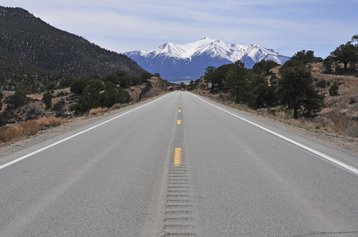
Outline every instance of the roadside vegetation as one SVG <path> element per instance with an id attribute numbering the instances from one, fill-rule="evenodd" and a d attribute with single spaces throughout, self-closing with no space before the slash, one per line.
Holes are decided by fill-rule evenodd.
<path id="1" fill-rule="evenodd" d="M 54 127 L 60 125 L 61 121 L 61 119 L 53 116 L 45 116 L 47 117 L 42 117 L 37 119 L 29 120 L 25 121 L 25 122 L 4 128 L 0 131 L 0 141 L 7 142 L 19 139 L 20 138 L 35 135 L 40 131 L 46 129 L 50 127 Z"/>
<path id="2" fill-rule="evenodd" d="M 281 66 L 271 61 L 262 61 L 258 63 L 251 69 L 246 69 L 241 62 L 221 66 L 217 68 L 207 67 L 204 75 L 200 80 L 190 82 L 186 89 L 206 95 L 224 102 L 262 114 L 271 116 L 289 123 L 308 128 L 323 129 L 328 132 L 345 135 L 352 137 L 358 137 L 358 73 L 357 69 L 358 55 L 358 35 L 354 35 L 350 41 L 337 47 L 326 59 L 316 57 L 312 50 L 302 50 L 293 55 L 290 60 Z"/>
<path id="3" fill-rule="evenodd" d="M 0 91 L 0 142 L 7 142 L 17 140 L 23 137 L 34 135 L 40 131 L 50 127 L 57 126 L 76 116 L 97 116 L 116 109 L 122 108 L 128 104 L 137 102 L 146 98 L 154 96 L 167 91 L 171 84 L 161 79 L 159 74 L 155 77 L 148 73 L 144 73 L 138 77 L 128 76 L 128 74 L 122 71 L 110 74 L 103 78 L 97 76 L 93 76 L 87 79 L 72 80 L 68 82 L 68 87 L 62 88 L 55 87 L 51 89 L 46 89 L 42 92 L 33 94 L 26 93 L 20 90 L 16 91 Z"/>
<path id="4" fill-rule="evenodd" d="M 302 117 L 312 117 L 323 105 L 323 96 L 315 89 L 312 76 L 307 64 L 309 62 L 318 61 L 319 59 L 315 58 L 312 51 L 302 51 L 297 53 L 279 69 L 279 75 L 275 74 L 270 70 L 280 65 L 270 61 L 262 61 L 254 66 L 252 69 L 246 69 L 243 63 L 239 61 L 234 64 L 224 65 L 215 69 L 211 67 L 207 68 L 204 79 L 210 86 L 210 92 L 214 94 L 217 93 L 227 94 L 228 98 L 234 102 L 244 104 L 254 109 L 265 108 L 279 106 L 292 110 L 294 118 Z"/>

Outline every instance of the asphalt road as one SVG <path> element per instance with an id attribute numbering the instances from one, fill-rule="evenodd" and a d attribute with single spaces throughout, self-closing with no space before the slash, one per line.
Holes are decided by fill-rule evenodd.
<path id="1" fill-rule="evenodd" d="M 179 237 L 202 236 L 358 236 L 358 155 L 354 155 L 332 148 L 260 118 L 218 104 L 187 92 L 174 92 L 134 108 L 121 110 L 118 114 L 34 146 L 0 158 L 0 236 L 174 236 Z"/>

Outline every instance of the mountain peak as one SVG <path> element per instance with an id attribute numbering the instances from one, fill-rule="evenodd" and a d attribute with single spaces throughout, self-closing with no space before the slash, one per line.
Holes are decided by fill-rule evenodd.
<path id="1" fill-rule="evenodd" d="M 197 41 L 190 43 L 182 44 L 170 43 L 172 42 L 165 43 L 156 49 L 152 50 L 142 51 L 137 51 L 126 53 L 129 55 L 134 53 L 139 52 L 141 56 L 150 58 L 151 57 L 156 57 L 160 55 L 167 57 L 172 57 L 177 59 L 186 60 L 191 60 L 193 57 L 203 55 L 208 55 L 214 58 L 216 57 L 230 61 L 235 62 L 245 56 L 251 58 L 255 63 L 261 61 L 269 55 L 271 55 L 270 59 L 278 63 L 283 63 L 277 58 L 280 54 L 271 49 L 267 49 L 256 44 L 249 44 L 245 45 L 239 44 L 227 44 L 220 40 L 214 38 L 208 37 L 204 37 Z"/>
<path id="2" fill-rule="evenodd" d="M 219 66 L 226 64 L 233 63 L 240 60 L 244 63 L 246 67 L 251 68 L 254 64 L 264 60 L 270 60 L 280 64 L 282 64 L 288 60 L 288 57 L 283 56 L 271 49 L 267 49 L 256 44 L 228 44 L 220 40 L 208 37 L 204 37 L 197 41 L 184 44 L 166 43 L 154 50 L 140 51 L 135 51 L 124 53 L 131 58 L 144 68 L 153 73 L 158 72 L 162 74 L 166 78 L 172 80 L 176 80 L 180 77 L 182 79 L 186 78 L 195 79 L 202 74 L 207 66 Z M 181 76 L 176 76 L 173 78 L 176 70 L 176 74 Z M 195 73 L 190 73 L 190 71 L 195 71 Z M 180 75 L 185 73 L 190 75 Z"/>

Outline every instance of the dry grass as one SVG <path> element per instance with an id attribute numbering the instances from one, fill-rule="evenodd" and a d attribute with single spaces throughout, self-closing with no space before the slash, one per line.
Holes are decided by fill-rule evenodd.
<path id="1" fill-rule="evenodd" d="M 93 116 L 103 115 L 105 113 L 109 111 L 109 109 L 105 107 L 97 107 L 99 108 L 94 108 L 89 111 L 89 114 Z"/>
<path id="2" fill-rule="evenodd" d="M 358 137 L 358 121 L 351 120 L 345 117 L 340 117 L 342 118 L 337 118 L 333 123 L 333 128 L 334 132 L 341 133 L 341 134 L 343 133 L 351 137 Z"/>
<path id="3" fill-rule="evenodd" d="M 114 104 L 111 108 L 111 110 L 116 110 L 121 108 L 125 106 L 125 105 L 118 103 Z"/>
<path id="4" fill-rule="evenodd" d="M 290 118 L 290 115 L 285 111 L 278 111 L 275 113 L 274 114 L 278 120 L 283 121 L 281 120 L 286 120 Z"/>
<path id="5" fill-rule="evenodd" d="M 14 141 L 26 136 L 29 136 L 37 134 L 40 130 L 43 130 L 49 127 L 54 127 L 60 125 L 61 121 L 62 120 L 53 116 L 48 116 L 50 117 L 42 117 L 37 119 L 31 120 L 29 120 L 23 123 L 13 126 L 3 128 L 5 129 L 0 130 L 0 141 L 3 142 L 7 142 Z"/>

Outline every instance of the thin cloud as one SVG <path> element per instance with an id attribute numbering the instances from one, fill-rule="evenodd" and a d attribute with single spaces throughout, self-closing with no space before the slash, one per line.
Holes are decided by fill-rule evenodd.
<path id="1" fill-rule="evenodd" d="M 358 18 L 354 12 L 358 5 L 357 1 L 347 0 L 340 1 L 306 0 L 274 0 L 270 1 L 262 0 L 229 0 L 225 1 L 213 0 L 204 1 L 192 0 L 173 1 L 155 0 L 150 1 L 146 0 L 105 0 L 100 2 L 91 0 L 61 0 L 54 0 L 50 1 L 38 0 L 27 1 L 23 0 L 2 0 L 2 5 L 23 7 L 52 25 L 65 30 L 82 36 L 95 43 L 109 49 L 121 52 L 139 49 L 151 49 L 167 41 L 184 43 L 208 36 L 221 39 L 230 43 L 254 43 L 281 51 L 282 54 L 291 55 L 295 52 L 302 49 L 314 49 L 319 56 L 327 56 L 338 44 L 346 42 L 354 34 L 355 22 L 358 22 Z M 333 28 L 336 34 L 331 34 Z"/>

